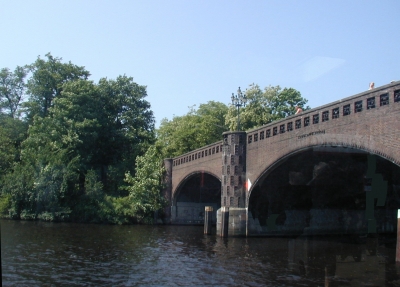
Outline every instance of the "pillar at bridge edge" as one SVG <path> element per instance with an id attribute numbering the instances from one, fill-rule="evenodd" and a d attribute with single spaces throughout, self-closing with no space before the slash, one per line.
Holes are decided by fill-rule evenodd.
<path id="1" fill-rule="evenodd" d="M 227 132 L 223 133 L 222 173 L 221 194 L 221 206 L 243 208 L 245 208 L 245 190 L 244 186 L 245 182 L 246 164 L 246 132 L 241 132 Z"/>
<path id="2" fill-rule="evenodd" d="M 238 131 L 228 132 L 223 133 L 222 169 L 221 192 L 221 207 L 229 207 L 230 212 L 229 215 L 228 235 L 246 235 L 246 220 L 247 215 L 246 206 L 246 157 L 246 132 Z M 218 222 L 224 222 L 218 219 L 217 217 L 217 234 L 220 234 L 218 229 L 223 228 L 218 225 Z M 216 217 L 221 216 L 221 212 L 219 210 Z"/>

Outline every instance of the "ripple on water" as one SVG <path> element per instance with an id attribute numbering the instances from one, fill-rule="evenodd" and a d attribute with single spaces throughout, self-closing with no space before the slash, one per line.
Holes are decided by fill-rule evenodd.
<path id="1" fill-rule="evenodd" d="M 72 224 L 52 224 L 29 222 L 2 221 L 2 240 L 3 286 L 205 286 L 317 286 L 323 284 L 323 277 L 299 276 L 288 270 L 288 239 L 264 238 L 233 238 L 223 239 L 215 236 L 204 236 L 202 227 L 180 226 L 119 226 Z M 385 269 L 377 270 L 374 276 L 385 275 Z M 342 282 L 349 277 L 338 278 Z M 385 264 L 376 264 L 380 266 L 385 268 Z"/>

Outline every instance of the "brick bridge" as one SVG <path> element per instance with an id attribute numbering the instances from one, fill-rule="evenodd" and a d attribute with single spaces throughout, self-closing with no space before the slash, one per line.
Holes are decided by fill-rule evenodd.
<path id="1" fill-rule="evenodd" d="M 301 232 L 316 226 L 320 229 L 328 228 L 349 230 L 352 225 L 343 223 L 343 212 L 352 215 L 348 221 L 353 220 L 359 229 L 368 232 L 393 230 L 394 212 L 400 205 L 400 81 L 389 84 L 303 112 L 246 132 L 224 132 L 221 141 L 165 161 L 168 176 L 166 194 L 172 206 L 167 214 L 173 224 L 203 224 L 204 206 L 211 206 L 220 213 L 220 207 L 229 207 L 229 234 L 268 234 Z M 381 191 L 377 191 L 371 183 L 372 177 L 379 185 Z M 346 208 L 336 203 L 344 204 Z"/>

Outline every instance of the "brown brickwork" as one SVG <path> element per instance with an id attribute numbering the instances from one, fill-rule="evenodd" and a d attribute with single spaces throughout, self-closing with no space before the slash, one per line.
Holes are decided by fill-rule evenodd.
<path id="1" fill-rule="evenodd" d="M 400 82 L 395 82 L 390 84 L 349 97 L 287 118 L 247 132 L 245 145 L 246 149 L 245 179 L 243 183 L 246 188 L 246 206 L 252 187 L 280 161 L 297 152 L 316 146 L 340 146 L 357 148 L 382 157 L 400 166 Z M 224 165 L 222 152 L 223 142 L 221 141 L 173 159 L 172 174 L 172 199 L 176 198 L 176 193 L 180 185 L 192 174 L 200 172 L 208 173 L 221 180 Z"/>
<path id="2" fill-rule="evenodd" d="M 174 204 L 176 197 L 176 191 L 179 190 L 180 185 L 184 184 L 187 179 L 193 174 L 204 172 L 209 174 L 221 180 L 222 162 L 222 151 L 223 145 L 222 141 L 209 145 L 191 152 L 172 159 L 172 180 L 171 182 L 172 204 Z"/>
<path id="3" fill-rule="evenodd" d="M 223 154 L 222 171 L 221 194 L 221 206 L 245 208 L 246 200 L 246 192 L 244 183 L 246 176 L 246 132 L 227 132 L 223 134 Z"/>

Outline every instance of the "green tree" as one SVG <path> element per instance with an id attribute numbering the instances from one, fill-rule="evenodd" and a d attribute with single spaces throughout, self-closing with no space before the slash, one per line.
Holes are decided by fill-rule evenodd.
<path id="1" fill-rule="evenodd" d="M 149 104 L 145 99 L 146 95 L 146 88 L 133 82 L 133 79 L 125 76 L 121 76 L 114 80 L 101 79 L 98 85 L 86 80 L 79 80 L 67 83 L 63 87 L 63 92 L 54 101 L 53 107 L 49 109 L 49 116 L 45 118 L 36 118 L 30 130 L 30 136 L 26 143 L 35 150 L 39 142 L 41 146 L 52 146 L 53 152 L 62 151 L 69 157 L 66 161 L 79 156 L 80 186 L 83 193 L 85 172 L 91 169 L 98 171 L 105 190 L 109 193 L 118 193 L 119 187 L 123 182 L 124 173 L 128 170 L 134 174 L 134 163 L 136 156 L 142 155 L 150 144 L 154 142 L 154 118 Z"/>
<path id="2" fill-rule="evenodd" d="M 154 143 L 155 139 L 154 125 L 155 123 L 154 116 L 150 104 L 146 99 L 147 95 L 146 87 L 135 83 L 132 78 L 125 76 L 119 76 L 116 80 L 101 79 L 98 85 L 99 93 L 102 103 L 102 109 L 103 115 L 99 118 L 102 129 L 99 137 L 96 156 L 94 164 L 102 168 L 102 178 L 105 186 L 110 185 L 116 186 L 122 184 L 125 172 L 129 170 L 132 174 L 136 173 L 134 168 L 136 157 L 145 153 L 149 146 Z M 112 165 L 112 169 L 106 169 L 109 176 L 108 183 L 104 181 L 105 177 L 106 167 Z"/>
<path id="3" fill-rule="evenodd" d="M 7 217 L 12 206 L 13 200 L 11 193 L 4 193 L 5 186 L 21 184 L 22 173 L 18 175 L 21 177 L 12 179 L 11 176 L 14 172 L 18 172 L 18 166 L 20 161 L 21 145 L 26 136 L 27 125 L 24 122 L 17 118 L 13 118 L 9 116 L 0 117 L 0 214 Z"/>
<path id="4" fill-rule="evenodd" d="M 14 72 L 12 72 L 7 68 L 3 68 L 0 72 L 0 112 L 5 114 L 13 118 L 17 118 L 19 115 L 19 108 L 23 100 L 23 96 L 25 95 L 26 86 L 25 79 L 27 75 L 27 69 L 24 67 L 20 67 L 18 65 Z"/>
<path id="5" fill-rule="evenodd" d="M 127 190 L 129 191 L 129 200 L 132 213 L 140 222 L 151 222 L 155 216 L 155 213 L 165 207 L 166 202 L 161 192 L 164 187 L 163 182 L 165 170 L 162 164 L 162 152 L 158 146 L 152 145 L 143 156 L 136 157 L 136 174 L 133 178 L 130 173 L 126 173 L 125 180 L 128 184 Z"/>
<path id="6" fill-rule="evenodd" d="M 26 135 L 27 125 L 21 120 L 8 117 L 0 117 L 0 187 L 1 185 L 1 177 L 6 173 L 7 173 L 12 166 L 14 162 L 18 162 L 20 158 L 20 150 L 22 141 L 25 139 Z"/>
<path id="7" fill-rule="evenodd" d="M 76 178 L 76 173 L 77 167 L 71 164 L 67 151 L 58 149 L 57 146 L 61 139 L 55 134 L 56 127 L 50 118 L 37 118 L 36 120 L 41 125 L 33 125 L 30 129 L 28 138 L 22 143 L 20 159 L 13 164 L 8 173 L 4 176 L 2 184 L 2 193 L 11 197 L 12 204 L 10 213 L 11 217 L 26 219 L 34 219 L 41 218 L 47 220 L 57 220 L 69 213 L 68 205 L 72 205 L 69 199 L 74 197 L 70 193 L 74 191 L 74 181 L 70 178 Z"/>
<path id="8" fill-rule="evenodd" d="M 6 210 L 2 210 L 3 214 L 5 211 L 10 218 L 20 218 L 22 212 L 28 210 L 31 214 L 35 208 L 34 203 L 30 201 L 33 198 L 34 190 L 33 191 L 34 181 L 35 167 L 30 165 L 23 165 L 19 162 L 14 164 L 13 168 L 13 172 L 10 172 L 4 175 L 2 181 L 2 188 L 1 192 L 3 197 L 9 200 Z"/>
<path id="9" fill-rule="evenodd" d="M 302 97 L 300 92 L 292 88 L 284 88 L 283 90 L 279 90 L 271 95 L 269 102 L 269 106 L 271 107 L 272 121 L 288 117 L 295 114 L 295 107 L 297 106 L 302 107 L 304 110 L 311 109 L 307 106 L 305 106 L 308 101 Z"/>
<path id="10" fill-rule="evenodd" d="M 294 114 L 296 106 L 303 107 L 303 111 L 310 108 L 304 106 L 308 101 L 301 96 L 300 92 L 292 88 L 284 88 L 283 90 L 278 86 L 269 86 L 262 90 L 257 84 L 251 84 L 245 93 L 247 100 L 246 107 L 240 109 L 240 126 L 241 130 L 247 130 L 264 125 L 276 120 L 281 119 Z M 230 130 L 237 130 L 237 108 L 231 105 L 226 116 L 226 124 L 229 126 Z"/>
<path id="11" fill-rule="evenodd" d="M 34 203 L 32 210 L 26 210 L 26 214 L 32 214 L 34 218 L 38 218 L 46 221 L 63 220 L 68 218 L 71 211 L 68 198 L 65 200 L 68 196 L 70 191 L 69 186 L 72 178 L 76 177 L 75 169 L 71 169 L 71 163 L 68 165 L 63 162 L 51 162 L 45 166 L 37 166 L 34 176 L 35 179 L 32 193 L 33 197 L 30 201 Z"/>
<path id="12" fill-rule="evenodd" d="M 10 211 L 10 216 L 14 218 L 28 219 L 59 220 L 64 220 L 69 217 L 71 203 L 71 182 L 73 184 L 76 177 L 76 169 L 73 165 L 73 162 L 65 163 L 62 156 L 53 155 L 52 160 L 46 164 L 38 160 L 34 162 L 24 161 L 16 163 L 13 167 L 13 172 L 6 174 L 3 181 L 2 194 L 9 196 L 11 200 Z"/>
<path id="13" fill-rule="evenodd" d="M 84 221 L 123 223 L 133 219 L 127 190 L 123 188 L 125 184 L 125 173 L 135 174 L 135 163 L 137 156 L 142 156 L 155 140 L 154 125 L 154 117 L 146 98 L 146 87 L 136 84 L 131 77 L 121 76 L 114 80 L 103 78 L 96 84 L 88 80 L 89 72 L 71 63 L 62 63 L 60 59 L 46 53 L 45 59 L 39 58 L 25 69 L 19 68 L 13 73 L 6 69 L 1 70 L 0 78 L 5 81 L 0 82 L 1 93 L 0 128 L 0 213 L 8 212 L 11 217 L 16 218 L 54 220 L 69 218 L 75 220 L 82 216 Z M 27 125 L 17 117 L 19 105 L 25 90 L 25 79 L 28 69 L 31 73 L 27 83 L 27 92 L 30 96 L 29 101 L 24 103 Z"/>
<path id="14" fill-rule="evenodd" d="M 35 117 L 29 129 L 27 138 L 22 145 L 21 163 L 19 167 L 21 174 L 26 174 L 25 184 L 14 186 L 11 175 L 5 189 L 5 194 L 14 194 L 13 201 L 22 203 L 15 205 L 15 214 L 27 218 L 45 218 L 49 220 L 58 219 L 69 214 L 76 220 L 80 215 L 91 221 L 124 222 L 122 218 L 125 203 L 117 198 L 129 194 L 121 187 L 125 184 L 124 177 L 125 172 L 135 173 L 135 160 L 138 155 L 143 155 L 145 151 L 154 140 L 154 120 L 149 103 L 145 100 L 146 88 L 133 82 L 132 78 L 121 76 L 114 80 L 101 79 L 97 85 L 87 80 L 77 80 L 68 82 L 63 85 L 61 94 L 54 99 L 46 117 Z M 101 183 L 101 193 L 98 188 Z M 90 208 L 80 202 L 88 204 Z M 14 173 L 15 178 L 20 176 Z"/>
<path id="15" fill-rule="evenodd" d="M 222 134 L 223 132 L 228 130 L 228 128 L 225 124 L 225 115 L 229 108 L 224 104 L 219 102 L 211 101 L 205 104 L 201 104 L 197 110 L 193 106 L 185 116 L 176 116 L 171 120 L 163 119 L 157 132 L 157 143 L 163 147 L 163 152 L 166 157 L 173 157 L 215 142 L 221 140 Z"/>
<path id="16" fill-rule="evenodd" d="M 0 127 L 0 180 L 5 173 L 7 173 L 9 168 L 11 167 L 15 160 L 15 154 L 16 152 L 15 147 L 7 131 L 1 126 Z"/>
<path id="17" fill-rule="evenodd" d="M 201 120 L 199 137 L 200 135 L 203 139 L 204 144 L 210 144 L 221 140 L 223 132 L 228 131 L 228 127 L 225 123 L 225 117 L 228 111 L 228 106 L 223 103 L 214 101 L 210 101 L 205 104 L 200 104 L 196 112 L 196 114 Z"/>
<path id="18" fill-rule="evenodd" d="M 5 117 L 0 117 L 0 196 L 1 196 L 3 187 L 7 178 L 8 174 L 12 174 L 14 172 L 14 168 L 20 160 L 21 143 L 25 139 L 26 135 L 26 124 L 19 119 L 7 116 L 3 116 Z M 11 197 L 8 194 L 6 202 L 8 202 Z M 0 212 L 2 214 L 4 210 Z"/>
<path id="19" fill-rule="evenodd" d="M 43 117 L 47 115 L 55 97 L 60 96 L 63 89 L 63 85 L 68 82 L 80 79 L 86 80 L 90 74 L 84 67 L 77 66 L 71 63 L 61 63 L 62 58 L 53 57 L 49 52 L 44 56 L 48 59 L 41 59 L 40 57 L 32 64 L 28 66 L 31 73 L 32 73 L 27 85 L 28 89 L 28 93 L 30 96 L 29 100 L 26 104 L 28 120 L 32 121 L 33 116 L 37 115 Z"/>

